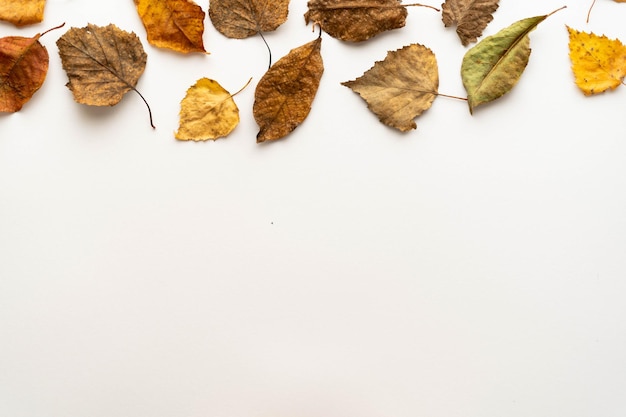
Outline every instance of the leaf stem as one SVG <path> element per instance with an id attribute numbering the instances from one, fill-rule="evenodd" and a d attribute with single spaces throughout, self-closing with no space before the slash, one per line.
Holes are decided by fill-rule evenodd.
<path id="1" fill-rule="evenodd" d="M 589 23 L 590 17 L 591 12 L 593 7 L 594 7 L 596 0 L 593 0 L 593 1 L 590 7 L 589 8 L 587 15 L 586 23 Z"/>
<path id="2" fill-rule="evenodd" d="M 411 4 L 403 4 L 400 6 L 406 7 L 410 7 L 414 6 L 421 7 L 425 7 L 430 8 L 438 12 L 441 10 L 435 7 L 434 6 L 417 3 L 413 3 Z"/>
<path id="3" fill-rule="evenodd" d="M 39 35 L 40 37 L 54 30 L 62 28 L 65 24 L 65 22 L 55 27 L 49 29 L 43 32 Z"/>
<path id="4" fill-rule="evenodd" d="M 153 123 L 153 119 L 151 109 L 147 101 L 144 97 L 139 91 L 139 90 L 134 87 L 131 86 L 131 89 L 137 93 L 143 101 L 145 104 L 148 110 L 149 114 L 150 124 L 153 129 L 155 129 L 155 125 Z"/>
<path id="5" fill-rule="evenodd" d="M 435 94 L 438 96 L 454 99 L 464 101 L 468 101 L 468 98 L 461 97 L 457 96 L 444 94 L 436 92 Z"/>
<path id="6" fill-rule="evenodd" d="M 265 38 L 262 32 L 259 29 L 258 33 L 263 41 L 268 51 L 269 55 L 269 62 L 268 69 L 271 67 L 272 63 L 272 53 L 268 43 Z"/>
<path id="7" fill-rule="evenodd" d="M 556 13 L 557 12 L 567 8 L 567 6 L 565 5 L 561 7 L 546 15 L 546 18 Z"/>

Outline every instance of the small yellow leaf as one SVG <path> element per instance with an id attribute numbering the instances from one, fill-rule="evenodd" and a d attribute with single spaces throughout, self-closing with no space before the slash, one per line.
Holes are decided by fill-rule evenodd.
<path id="1" fill-rule="evenodd" d="M 45 4 L 46 0 L 0 0 L 0 20 L 2 20 L 10 22 L 17 26 L 23 26 L 42 22 L 44 13 Z"/>
<path id="2" fill-rule="evenodd" d="M 181 102 L 179 130 L 175 134 L 175 138 L 179 140 L 192 140 L 196 141 L 213 140 L 227 136 L 239 124 L 239 110 L 233 99 L 232 95 L 217 82 L 207 78 L 200 78 L 193 86 L 188 89 L 185 97 Z"/>
<path id="3" fill-rule="evenodd" d="M 575 82 L 585 95 L 591 95 L 601 93 L 607 90 L 616 88 L 621 84 L 626 72 L 626 47 L 617 39 L 613 40 L 603 36 L 577 31 L 567 26 L 569 34 L 569 54 L 572 64 L 572 69 L 575 76 Z"/>

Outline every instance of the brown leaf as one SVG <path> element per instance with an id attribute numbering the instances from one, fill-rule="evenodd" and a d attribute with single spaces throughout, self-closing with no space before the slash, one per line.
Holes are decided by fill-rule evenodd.
<path id="1" fill-rule="evenodd" d="M 438 67 L 435 55 L 431 50 L 419 44 L 412 44 L 395 51 L 389 52 L 384 60 L 378 62 L 362 76 L 354 80 L 341 83 L 356 92 L 366 101 L 369 109 L 379 117 L 380 121 L 386 125 L 404 132 L 417 127 L 413 119 L 431 107 L 434 100 L 438 94 L 438 86 L 439 82 Z"/>
<path id="2" fill-rule="evenodd" d="M 0 38 L 0 112 L 18 112 L 25 103 L 29 101 L 36 91 L 42 86 L 47 74 L 49 62 L 49 56 L 47 50 L 39 41 L 40 33 L 31 38 L 12 36 Z"/>
<path id="3" fill-rule="evenodd" d="M 254 117 L 260 128 L 257 138 L 257 142 L 280 139 L 292 131 L 304 121 L 310 112 L 311 106 L 317 92 L 324 68 L 321 53 L 321 36 L 313 41 L 291 50 L 288 54 L 275 63 L 264 75 L 259 82 L 256 89 L 253 110 Z"/>
<path id="4" fill-rule="evenodd" d="M 124 31 L 112 24 L 103 28 L 89 23 L 85 28 L 71 28 L 57 40 L 57 44 L 63 67 L 69 78 L 68 87 L 72 92 L 76 102 L 94 106 L 112 106 L 118 103 L 128 91 L 133 90 L 139 94 L 143 101 L 148 104 L 135 87 L 145 68 L 147 56 L 139 39 L 135 34 Z M 152 118 L 150 114 L 150 120 L 152 125 Z"/>
<path id="5" fill-rule="evenodd" d="M 483 31 L 486 27 L 493 19 L 492 14 L 499 8 L 499 0 L 447 0 L 442 5 L 442 18 L 443 22 L 446 27 L 456 25 L 456 31 L 463 45 L 466 46 L 470 43 L 476 42 L 477 38 L 481 36 Z"/>
<path id="6" fill-rule="evenodd" d="M 43 19 L 45 4 L 46 0 L 0 0 L 0 20 L 2 20 L 10 22 L 17 26 L 23 26 L 41 22 Z"/>
<path id="7" fill-rule="evenodd" d="M 229 38 L 233 38 L 240 39 L 252 36 L 260 32 L 266 32 L 273 31 L 287 20 L 289 0 L 275 0 L 271 1 L 263 0 L 211 0 L 209 4 L 209 15 L 213 24 L 218 31 Z"/>
<path id="8" fill-rule="evenodd" d="M 345 41 L 357 42 L 364 41 L 383 32 L 405 26 L 407 11 L 406 7 L 401 4 L 399 0 L 309 0 L 308 5 L 308 10 L 304 15 L 306 23 L 312 22 L 320 25 L 322 29 L 332 37 Z"/>
<path id="9" fill-rule="evenodd" d="M 206 52 L 203 44 L 204 22 L 205 14 L 201 7 L 189 0 L 134 0 L 138 13 L 146 30 L 148 42 L 152 45 L 184 53 L 197 52 Z"/>

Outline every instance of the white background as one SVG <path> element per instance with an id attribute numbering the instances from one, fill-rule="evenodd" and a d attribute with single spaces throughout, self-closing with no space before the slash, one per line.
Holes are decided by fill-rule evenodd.
<path id="1" fill-rule="evenodd" d="M 626 5 L 606 0 L 597 1 L 589 23 L 584 23 L 590 0 L 504 0 L 484 34 L 492 34 L 516 21 L 568 6 L 539 25 L 531 35 L 532 56 L 524 75 L 510 94 L 469 114 L 466 102 L 440 97 L 417 121 L 419 129 L 403 134 L 381 125 L 359 96 L 339 83 L 359 76 L 390 51 L 417 41 L 431 48 L 438 58 L 441 93 L 465 96 L 458 69 L 465 51 L 452 28 L 443 27 L 440 14 L 428 8 L 410 7 L 406 26 L 357 45 L 343 43 L 323 33 L 322 52 L 326 69 L 310 117 L 288 137 L 258 146 L 252 108 L 255 85 L 267 68 L 268 54 L 260 38 L 226 40 L 206 19 L 205 44 L 210 54 L 184 55 L 151 47 L 131 0 L 48 0 L 44 23 L 20 29 L 0 23 L 0 35 L 30 36 L 66 21 L 66 26 L 41 38 L 50 53 L 50 70 L 44 86 L 18 114 L 0 115 L 0 416 L 13 417 L 585 417 L 626 416 L 626 123 L 624 117 L 626 87 L 594 97 L 584 97 L 572 81 L 566 26 L 626 40 Z M 137 86 L 152 106 L 157 129 L 151 130 L 143 102 L 132 91 L 116 107 L 94 108 L 74 103 L 54 43 L 70 26 L 115 25 L 138 34 L 148 54 L 148 65 Z M 179 104 L 189 86 L 202 77 L 214 78 L 232 93 L 253 77 L 251 85 L 236 97 L 242 122 L 228 138 L 206 143 L 176 142 Z M 304 23 L 305 1 L 292 0 L 288 22 L 266 37 L 276 59 L 318 35 Z"/>

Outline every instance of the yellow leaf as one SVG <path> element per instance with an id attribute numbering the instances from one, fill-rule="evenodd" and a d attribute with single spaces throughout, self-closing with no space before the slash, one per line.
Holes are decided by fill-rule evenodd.
<path id="1" fill-rule="evenodd" d="M 138 13 L 146 30 L 148 42 L 156 47 L 165 48 L 184 53 L 195 52 L 206 52 L 203 43 L 204 22 L 205 14 L 201 7 L 189 0 L 134 0 Z"/>
<path id="2" fill-rule="evenodd" d="M 41 22 L 43 18 L 45 3 L 46 0 L 0 0 L 0 20 L 2 20 L 10 22 L 17 26 L 21 26 L 33 24 Z"/>
<path id="3" fill-rule="evenodd" d="M 207 78 L 200 78 L 193 86 L 188 89 L 185 97 L 181 102 L 179 130 L 175 134 L 175 138 L 179 140 L 192 140 L 196 141 L 213 140 L 227 136 L 239 124 L 239 110 L 233 99 L 232 95 L 217 82 Z"/>
<path id="4" fill-rule="evenodd" d="M 569 54 L 572 64 L 572 69 L 575 76 L 575 82 L 585 95 L 591 95 L 601 93 L 607 90 L 616 88 L 621 84 L 626 73 L 626 47 L 617 39 L 613 40 L 603 36 L 578 31 L 568 26 L 569 38 Z"/>

